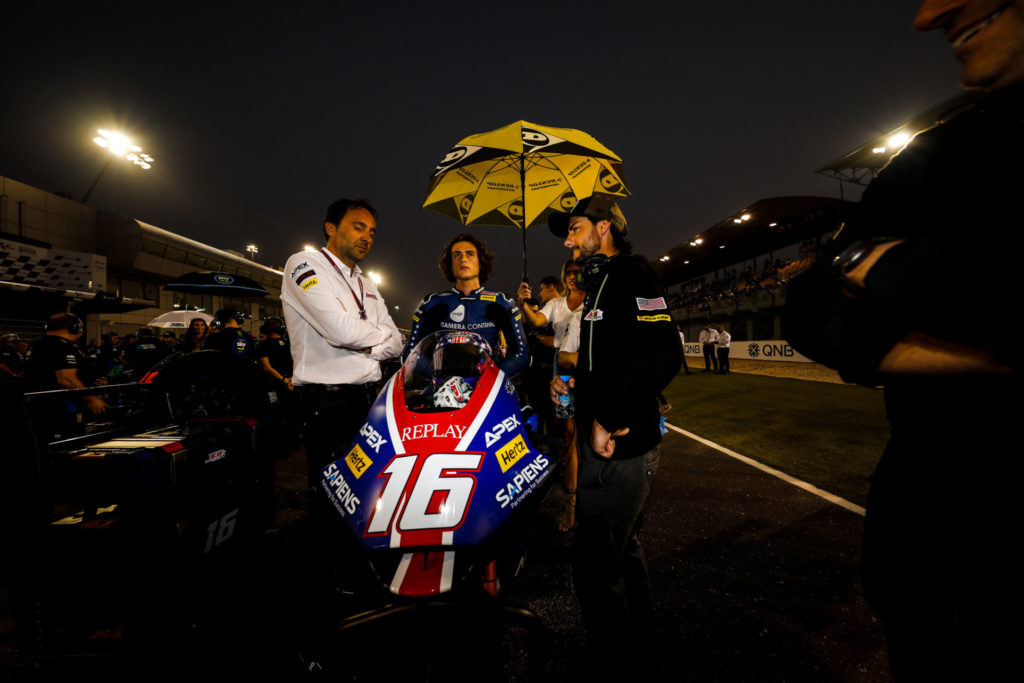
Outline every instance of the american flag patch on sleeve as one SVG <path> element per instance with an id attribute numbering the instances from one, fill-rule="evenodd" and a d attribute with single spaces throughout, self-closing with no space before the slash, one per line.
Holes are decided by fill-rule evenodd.
<path id="1" fill-rule="evenodd" d="M 642 311 L 650 311 L 662 309 L 667 309 L 667 306 L 664 297 L 660 297 L 653 299 L 640 298 L 636 298 L 638 309 Z"/>

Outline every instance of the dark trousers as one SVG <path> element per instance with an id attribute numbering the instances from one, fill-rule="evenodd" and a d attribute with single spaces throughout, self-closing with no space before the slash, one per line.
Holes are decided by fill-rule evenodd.
<path id="1" fill-rule="evenodd" d="M 363 423 L 376 396 L 375 385 L 339 385 L 329 388 L 323 385 L 301 385 L 295 388 L 300 400 L 307 463 L 308 485 L 313 488 L 319 484 L 321 470 L 336 459 L 344 456 Z"/>
<path id="2" fill-rule="evenodd" d="M 601 664 L 626 672 L 653 660 L 653 608 L 645 559 L 638 535 L 642 513 L 657 466 L 660 452 L 658 446 L 639 457 L 627 460 L 607 460 L 595 454 L 590 445 L 590 435 L 581 432 L 578 441 L 580 468 L 578 483 L 576 516 L 577 528 L 573 557 L 573 579 L 587 631 L 589 649 Z"/>
<path id="3" fill-rule="evenodd" d="M 702 345 L 705 364 L 705 370 L 711 370 L 718 371 L 718 363 L 715 354 L 715 345 L 706 343 Z"/>
<path id="4" fill-rule="evenodd" d="M 729 356 L 729 347 L 717 347 L 718 365 L 717 373 L 726 374 L 730 371 Z"/>

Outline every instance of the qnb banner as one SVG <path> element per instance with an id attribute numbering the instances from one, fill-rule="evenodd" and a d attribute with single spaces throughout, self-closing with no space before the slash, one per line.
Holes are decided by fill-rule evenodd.
<path id="1" fill-rule="evenodd" d="M 799 353 L 785 340 L 766 340 L 734 341 L 730 345 L 730 359 L 794 362 L 802 362 L 809 363 L 814 361 Z M 686 343 L 683 350 L 687 356 L 702 357 L 702 345 L 698 343 Z"/>

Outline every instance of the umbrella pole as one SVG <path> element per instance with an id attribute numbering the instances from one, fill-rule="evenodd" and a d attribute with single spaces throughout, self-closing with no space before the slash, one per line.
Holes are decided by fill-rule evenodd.
<path id="1" fill-rule="evenodd" d="M 525 188 L 525 155 L 522 151 L 520 154 L 520 167 L 521 193 L 523 209 L 522 222 L 521 230 L 522 228 L 523 270 L 522 281 L 528 283 L 527 256 L 526 229 L 525 219 L 526 215 Z"/>

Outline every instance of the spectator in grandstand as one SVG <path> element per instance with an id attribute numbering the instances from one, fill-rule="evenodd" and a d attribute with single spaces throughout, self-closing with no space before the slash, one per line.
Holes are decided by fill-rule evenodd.
<path id="1" fill-rule="evenodd" d="M 730 370 L 729 358 L 731 338 L 730 333 L 725 330 L 724 326 L 720 325 L 717 328 L 716 350 L 718 359 L 718 374 L 729 374 Z"/>
<path id="2" fill-rule="evenodd" d="M 718 372 L 718 363 L 715 352 L 715 346 L 717 339 L 717 331 L 708 324 L 706 324 L 698 337 L 702 347 L 702 351 L 705 363 L 705 369 L 701 372 Z"/>
<path id="3" fill-rule="evenodd" d="M 976 319 L 1000 319 L 1015 308 L 1013 298 L 1024 234 L 1014 222 L 1024 173 L 1017 161 L 1024 152 L 1024 5 L 1023 1 L 925 0 L 914 22 L 919 30 L 942 30 L 962 65 L 961 83 L 984 94 L 971 108 L 918 135 L 873 181 L 825 257 L 789 285 L 785 326 L 788 340 L 802 353 L 839 369 L 845 379 L 869 385 L 883 384 L 892 437 L 872 477 L 865 520 L 864 577 L 866 596 L 884 623 L 893 675 L 899 680 L 998 680 L 1017 667 L 1017 631 L 1005 621 L 1020 605 L 1017 539 L 1022 521 L 1019 494 L 1024 462 L 1010 445 L 1019 442 L 1022 353 L 1013 334 L 997 329 L 979 336 L 975 325 L 950 325 L 950 311 L 970 310 Z M 964 240 L 965 230 L 987 230 L 986 239 Z"/>

